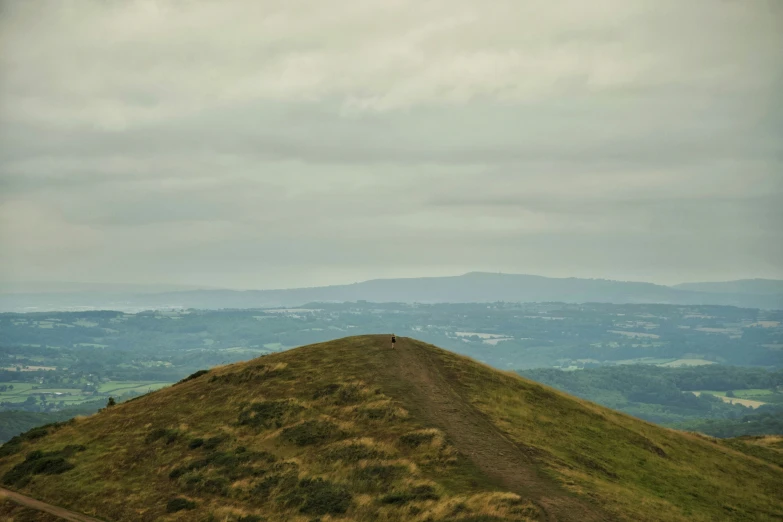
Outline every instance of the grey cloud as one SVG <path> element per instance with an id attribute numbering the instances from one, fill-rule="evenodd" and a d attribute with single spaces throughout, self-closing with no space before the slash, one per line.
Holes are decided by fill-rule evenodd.
<path id="1" fill-rule="evenodd" d="M 338 5 L 304 1 L 204 2 L 2 2 L 0 14 L 0 278 L 171 282 L 252 287 L 328 283 L 389 275 L 424 275 L 486 269 L 546 274 L 678 280 L 754 276 L 781 277 L 783 168 L 783 8 L 779 2 L 637 1 L 491 2 L 345 1 Z"/>

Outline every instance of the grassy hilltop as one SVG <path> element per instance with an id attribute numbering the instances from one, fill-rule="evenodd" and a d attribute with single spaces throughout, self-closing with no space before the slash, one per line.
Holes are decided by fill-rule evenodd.
<path id="1" fill-rule="evenodd" d="M 411 339 L 401 339 L 392 352 L 385 336 L 363 336 L 314 345 L 210 370 L 171 387 L 66 423 L 33 430 L 0 447 L 0 482 L 6 487 L 56 505 L 112 521 L 195 520 L 231 521 L 398 520 L 427 521 L 625 520 L 654 521 L 778 520 L 783 518 L 783 444 L 779 438 L 747 438 L 723 442 L 658 427 Z"/>

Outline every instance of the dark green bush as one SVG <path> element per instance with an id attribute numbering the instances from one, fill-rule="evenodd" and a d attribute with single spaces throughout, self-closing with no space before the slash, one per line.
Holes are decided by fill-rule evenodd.
<path id="1" fill-rule="evenodd" d="M 156 441 L 160 439 L 164 439 L 168 445 L 176 441 L 180 434 L 178 430 L 174 429 L 156 428 L 149 433 L 145 439 L 145 442 L 148 444 Z"/>
<path id="2" fill-rule="evenodd" d="M 177 497 L 170 500 L 167 504 L 167 512 L 172 513 L 184 510 L 193 510 L 196 506 L 195 502 L 189 500 L 181 497 Z"/>
<path id="3" fill-rule="evenodd" d="M 493 515 L 473 515 L 475 516 L 464 518 L 460 518 L 454 522 L 503 522 L 504 519 L 491 516 Z"/>
<path id="4" fill-rule="evenodd" d="M 228 436 L 224 435 L 212 437 L 203 442 L 203 448 L 206 450 L 212 450 L 216 449 L 219 445 L 228 440 Z"/>
<path id="5" fill-rule="evenodd" d="M 381 407 L 379 408 L 368 408 L 360 409 L 359 412 L 360 416 L 366 419 L 373 420 L 380 420 L 384 419 L 388 417 L 393 417 L 394 413 L 389 407 Z"/>
<path id="6" fill-rule="evenodd" d="M 30 461 L 37 460 L 44 457 L 46 455 L 43 451 L 39 450 L 35 450 L 27 454 L 26 459 L 26 460 Z"/>
<path id="7" fill-rule="evenodd" d="M 22 438 L 26 440 L 33 440 L 44 437 L 49 434 L 48 430 L 42 427 L 38 427 L 40 428 L 35 428 L 22 435 Z"/>
<path id="8" fill-rule="evenodd" d="M 380 499 L 381 503 L 388 504 L 404 504 L 413 501 L 436 500 L 440 498 L 431 485 L 421 485 L 420 486 L 416 486 L 405 492 L 396 492 L 385 495 Z"/>
<path id="9" fill-rule="evenodd" d="M 306 478 L 299 481 L 296 488 L 283 497 L 283 502 L 289 507 L 298 506 L 301 513 L 315 515 L 338 514 L 345 513 L 350 506 L 353 497 L 345 488 L 319 478 L 314 479 Z"/>
<path id="10" fill-rule="evenodd" d="M 298 479 L 298 472 L 289 472 L 287 473 L 273 474 L 265 476 L 263 480 L 254 486 L 252 490 L 252 494 L 259 496 L 262 501 L 268 498 L 273 490 L 278 489 L 283 491 L 292 489 L 297 485 Z"/>
<path id="11" fill-rule="evenodd" d="M 21 449 L 22 440 L 17 436 L 16 436 L 0 446 L 0 458 L 1 458 L 18 453 Z"/>
<path id="12" fill-rule="evenodd" d="M 273 463 L 277 461 L 277 457 L 273 454 L 265 451 L 255 452 L 250 453 L 252 461 L 257 461 L 269 463 Z"/>
<path id="13" fill-rule="evenodd" d="M 185 474 L 208 466 L 210 462 L 206 459 L 200 459 L 179 467 L 175 468 L 170 472 L 169 477 L 171 479 L 177 479 Z"/>
<path id="14" fill-rule="evenodd" d="M 305 409 L 300 405 L 290 400 L 273 400 L 253 404 L 248 408 L 241 412 L 239 418 L 239 424 L 259 428 L 266 428 L 266 429 L 282 427 L 284 420 Z"/>
<path id="15" fill-rule="evenodd" d="M 380 502 L 384 504 L 395 504 L 395 505 L 407 503 L 414 499 L 407 493 L 390 493 L 381 497 Z"/>
<path id="16" fill-rule="evenodd" d="M 196 449 L 200 447 L 204 444 L 204 439 L 202 438 L 195 438 L 190 441 L 188 447 L 191 449 Z"/>
<path id="17" fill-rule="evenodd" d="M 86 446 L 82 445 L 66 445 L 63 449 L 59 451 L 60 455 L 66 458 L 68 458 L 74 455 L 79 452 L 86 451 Z"/>
<path id="18" fill-rule="evenodd" d="M 356 470 L 353 476 L 355 480 L 374 488 L 379 488 L 388 487 L 391 483 L 400 478 L 406 476 L 409 472 L 407 467 L 399 465 L 370 465 Z"/>
<path id="19" fill-rule="evenodd" d="M 172 470 L 169 474 L 169 478 L 173 480 L 177 479 L 189 471 L 186 467 L 177 467 Z"/>
<path id="20" fill-rule="evenodd" d="M 248 451 L 243 448 L 244 451 L 238 451 L 214 452 L 207 455 L 202 459 L 196 460 L 181 466 L 174 468 L 169 474 L 169 478 L 173 480 L 177 479 L 190 472 L 210 466 L 220 469 L 222 476 L 233 481 L 248 476 L 265 474 L 266 470 L 249 467 L 248 464 L 255 462 L 270 464 L 275 462 L 276 458 L 273 454 L 264 451 L 260 452 L 256 452 Z"/>
<path id="21" fill-rule="evenodd" d="M 352 404 L 361 401 L 361 387 L 357 385 L 352 384 L 341 387 L 336 395 L 335 402 L 340 405 Z"/>
<path id="22" fill-rule="evenodd" d="M 336 404 L 340 405 L 344 405 L 356 403 L 362 401 L 362 390 L 360 386 L 356 384 L 350 384 L 344 385 L 332 383 L 316 391 L 313 395 L 313 399 L 318 399 L 324 397 L 333 397 L 332 401 Z"/>
<path id="23" fill-rule="evenodd" d="M 47 425 L 34 428 L 22 434 L 13 437 L 8 441 L 0 446 L 0 458 L 17 453 L 21 450 L 22 443 L 25 441 L 31 441 L 45 436 L 49 434 L 49 428 L 58 428 L 66 423 L 52 423 Z"/>
<path id="24" fill-rule="evenodd" d="M 27 482 L 32 475 L 43 474 L 61 474 L 74 468 L 75 466 L 60 455 L 60 452 L 55 452 L 47 453 L 40 451 L 34 451 L 27 455 L 26 460 L 16 465 L 3 476 L 2 483 L 10 485 L 20 485 Z"/>
<path id="25" fill-rule="evenodd" d="M 362 460 L 377 459 L 387 459 L 390 455 L 371 447 L 363 444 L 354 443 L 330 448 L 329 448 L 321 454 L 321 459 L 327 461 L 332 461 L 341 460 L 347 462 L 357 462 Z"/>
<path id="26" fill-rule="evenodd" d="M 208 371 L 210 370 L 200 370 L 196 372 L 181 380 L 176 383 L 177 385 L 197 378 L 210 372 Z"/>
<path id="27" fill-rule="evenodd" d="M 198 491 L 223 496 L 227 496 L 229 491 L 229 482 L 226 478 L 220 477 L 212 477 L 203 481 L 198 489 Z"/>
<path id="28" fill-rule="evenodd" d="M 188 474 L 184 476 L 182 482 L 186 488 L 193 490 L 197 490 L 199 486 L 204 480 L 204 476 L 200 474 L 195 473 L 193 474 Z"/>
<path id="29" fill-rule="evenodd" d="M 207 460 L 210 465 L 227 468 L 234 468 L 239 464 L 247 462 L 250 460 L 250 456 L 246 454 L 237 455 L 231 452 L 217 452 L 207 456 Z"/>
<path id="30" fill-rule="evenodd" d="M 280 474 L 293 474 L 297 476 L 299 471 L 299 466 L 296 462 L 290 461 L 283 461 L 274 464 L 270 470 L 274 472 Z"/>
<path id="31" fill-rule="evenodd" d="M 434 433 L 408 433 L 400 437 L 400 441 L 403 445 L 414 448 L 426 443 L 430 443 L 434 437 Z"/>
<path id="32" fill-rule="evenodd" d="M 312 397 L 315 400 L 325 396 L 330 396 L 337 392 L 341 388 L 340 384 L 332 383 L 320 389 L 315 392 Z"/>
<path id="33" fill-rule="evenodd" d="M 296 425 L 283 430 L 281 437 L 284 440 L 299 446 L 312 445 L 324 443 L 336 438 L 340 435 L 339 427 L 330 422 L 311 420 Z"/>

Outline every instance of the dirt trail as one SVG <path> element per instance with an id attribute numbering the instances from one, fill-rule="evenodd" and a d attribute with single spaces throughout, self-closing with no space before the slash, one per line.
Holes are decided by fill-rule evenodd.
<path id="1" fill-rule="evenodd" d="M 0 497 L 9 499 L 23 506 L 39 511 L 48 513 L 59 517 L 65 520 L 73 522 L 103 522 L 98 519 L 81 514 L 69 511 L 65 509 L 45 503 L 40 501 L 0 487 Z"/>
<path id="2" fill-rule="evenodd" d="M 389 357 L 397 362 L 390 368 L 417 390 L 418 398 L 414 397 L 410 406 L 424 417 L 430 419 L 443 430 L 461 453 L 469 458 L 487 475 L 509 490 L 535 503 L 542 512 L 542 518 L 551 522 L 580 521 L 585 522 L 611 520 L 609 516 L 565 491 L 552 479 L 542 473 L 532 459 L 493 425 L 485 415 L 459 395 L 444 374 L 445 369 L 436 354 L 418 348 L 407 339 L 399 339 L 395 350 Z"/>

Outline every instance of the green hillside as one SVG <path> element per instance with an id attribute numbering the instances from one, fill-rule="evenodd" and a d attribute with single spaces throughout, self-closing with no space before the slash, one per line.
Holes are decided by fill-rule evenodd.
<path id="1" fill-rule="evenodd" d="M 112 521 L 194 520 L 231 521 L 397 520 L 426 521 L 626 520 L 653 521 L 779 520 L 783 515 L 783 472 L 774 443 L 724 442 L 661 428 L 412 339 L 401 339 L 392 351 L 385 336 L 363 336 L 314 345 L 214 369 L 170 387 L 112 407 L 90 417 L 31 431 L 0 447 L 0 482 L 6 487 L 59 506 Z"/>

